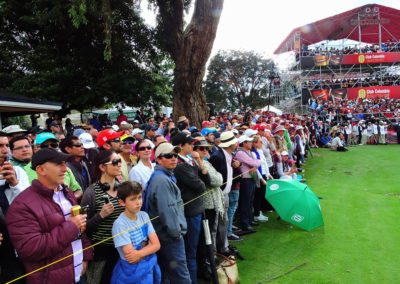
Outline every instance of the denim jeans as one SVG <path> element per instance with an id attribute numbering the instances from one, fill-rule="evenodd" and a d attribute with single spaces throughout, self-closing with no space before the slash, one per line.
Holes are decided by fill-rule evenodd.
<path id="1" fill-rule="evenodd" d="M 197 250 L 200 234 L 201 227 L 202 213 L 193 217 L 186 217 L 187 225 L 187 233 L 184 238 L 185 242 L 185 249 L 186 253 L 187 265 L 192 283 L 193 284 L 197 284 L 197 266 L 196 259 Z"/>
<path id="2" fill-rule="evenodd" d="M 239 190 L 231 190 L 229 194 L 229 201 L 228 216 L 229 220 L 228 229 L 228 236 L 231 236 L 232 234 L 232 228 L 233 218 L 235 213 L 238 206 L 239 194 Z"/>
<path id="3" fill-rule="evenodd" d="M 191 281 L 186 261 L 185 246 L 183 238 L 178 239 L 180 240 L 160 241 L 161 247 L 157 253 L 158 261 L 161 271 L 161 275 L 162 279 L 161 283 L 166 284 L 181 283 L 186 284 L 190 284 Z"/>

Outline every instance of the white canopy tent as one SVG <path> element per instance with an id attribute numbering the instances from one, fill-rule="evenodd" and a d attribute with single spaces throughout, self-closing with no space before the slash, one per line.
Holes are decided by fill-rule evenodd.
<path id="1" fill-rule="evenodd" d="M 269 111 L 276 113 L 278 115 L 282 115 L 283 112 L 281 112 L 283 111 L 275 107 L 270 105 L 269 107 Z M 263 111 L 268 111 L 268 106 L 269 105 L 265 106 L 262 110 Z"/>

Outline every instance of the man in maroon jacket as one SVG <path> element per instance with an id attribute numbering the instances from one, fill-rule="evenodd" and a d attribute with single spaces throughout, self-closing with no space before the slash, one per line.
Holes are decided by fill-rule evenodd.
<path id="1" fill-rule="evenodd" d="M 71 216 L 71 207 L 78 204 L 73 193 L 64 183 L 64 176 L 67 171 L 66 162 L 72 160 L 73 156 L 61 153 L 52 148 L 44 148 L 35 153 L 32 159 L 32 168 L 38 173 L 38 179 L 33 181 L 31 186 L 21 193 L 13 202 L 7 211 L 6 222 L 11 240 L 28 273 L 72 254 L 74 255 L 27 276 L 27 283 L 77 283 L 85 272 L 88 261 L 92 259 L 92 249 L 80 251 L 91 244 L 85 235 L 81 238 L 80 229 L 86 225 L 86 215 Z"/>

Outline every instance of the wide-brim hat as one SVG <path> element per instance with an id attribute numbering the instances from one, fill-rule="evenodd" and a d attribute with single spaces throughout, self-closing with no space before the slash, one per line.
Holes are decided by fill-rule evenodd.
<path id="1" fill-rule="evenodd" d="M 238 143 L 238 139 L 237 139 L 232 131 L 224 131 L 226 132 L 222 132 L 220 138 L 221 144 L 220 142 L 219 147 L 226 148 L 232 145 L 236 145 Z"/>
<path id="2" fill-rule="evenodd" d="M 208 144 L 206 140 L 203 136 L 197 136 L 199 137 L 195 137 L 195 141 L 193 143 L 194 147 L 199 146 L 207 147 L 211 148 L 214 146 L 209 144 Z"/>
<path id="3" fill-rule="evenodd" d="M 187 120 L 186 116 L 179 116 L 177 123 L 178 122 L 179 123 L 184 121 Z"/>
<path id="4" fill-rule="evenodd" d="M 238 143 L 241 144 L 244 142 L 249 141 L 249 142 L 253 141 L 253 138 L 251 138 L 246 135 L 241 135 L 238 139 Z"/>
<path id="5" fill-rule="evenodd" d="M 18 125 L 12 125 L 8 126 L 2 129 L 2 133 L 3 132 L 7 134 L 10 134 L 22 132 L 26 132 L 28 131 L 23 129 Z"/>

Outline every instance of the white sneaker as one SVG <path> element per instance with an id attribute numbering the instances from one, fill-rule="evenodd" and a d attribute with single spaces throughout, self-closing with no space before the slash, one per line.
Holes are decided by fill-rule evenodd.
<path id="1" fill-rule="evenodd" d="M 261 222 L 265 222 L 269 220 L 268 217 L 264 216 L 261 212 L 259 216 L 255 216 L 254 219 L 257 221 Z"/>

